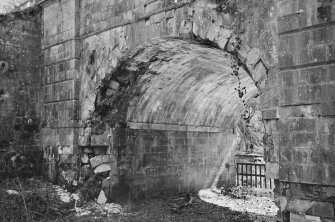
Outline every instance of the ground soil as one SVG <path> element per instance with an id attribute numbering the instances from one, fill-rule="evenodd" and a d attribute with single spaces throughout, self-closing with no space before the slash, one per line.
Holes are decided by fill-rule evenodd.
<path id="1" fill-rule="evenodd" d="M 37 221 L 44 222 L 108 222 L 112 221 L 135 222 L 167 222 L 171 221 L 176 222 L 202 222 L 211 221 L 215 222 L 219 221 L 226 222 L 275 222 L 274 210 L 267 212 L 262 209 L 273 208 L 274 206 L 271 198 L 261 200 L 257 197 L 252 197 L 248 200 L 234 199 L 221 194 L 206 190 L 200 191 L 199 194 L 192 194 L 192 201 L 186 206 L 181 209 L 177 209 L 172 207 L 187 203 L 186 195 L 182 194 L 173 196 L 162 195 L 154 198 L 148 198 L 136 201 L 132 201 L 124 200 L 119 203 L 110 203 L 118 208 L 115 214 L 101 210 L 109 204 L 101 205 L 91 201 L 76 209 L 73 201 L 66 203 L 62 202 L 56 191 L 60 187 L 34 179 L 22 180 L 16 179 L 0 182 L 0 222 L 4 221 L 33 222 Z M 78 209 L 88 209 L 89 213 L 84 216 L 78 216 Z M 258 205 L 260 211 L 246 212 L 249 210 L 256 209 L 254 205 Z M 11 194 L 7 193 L 12 189 L 19 194 Z M 63 194 L 72 194 L 63 190 Z M 24 215 L 30 215 L 28 219 Z"/>
<path id="2" fill-rule="evenodd" d="M 206 221 L 219 222 L 217 221 L 228 222 L 275 222 L 275 216 L 255 214 L 256 213 L 240 212 L 231 210 L 228 208 L 205 202 L 196 196 L 190 205 L 186 206 L 183 210 L 177 211 L 173 210 L 167 203 L 175 201 L 174 199 L 163 197 L 161 198 L 153 198 L 140 201 L 123 204 L 123 213 L 119 214 L 115 214 L 108 217 L 97 214 L 92 214 L 87 216 L 79 217 L 72 215 L 66 217 L 67 221 L 77 221 L 75 222 L 84 221 L 94 221 L 105 222 L 109 221 L 140 222 L 144 221 L 151 222 L 169 222 L 167 221 L 184 222 L 188 221 L 197 222 L 202 222 Z"/>

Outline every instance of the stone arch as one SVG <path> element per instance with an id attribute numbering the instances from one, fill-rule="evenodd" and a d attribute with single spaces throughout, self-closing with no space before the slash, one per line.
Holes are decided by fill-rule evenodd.
<path id="1" fill-rule="evenodd" d="M 116 122 L 128 123 L 129 122 L 163 124 L 221 128 L 228 129 L 232 127 L 244 112 L 243 101 L 247 104 L 260 94 L 252 78 L 241 68 L 239 72 L 240 81 L 232 73 L 233 56 L 230 54 L 212 46 L 201 42 L 171 38 L 158 40 L 138 47 L 127 54 L 113 71 L 104 78 L 95 102 L 95 111 L 106 118 L 112 125 Z M 240 84 L 248 90 L 243 98 L 239 98 L 237 88 Z"/>
<path id="2" fill-rule="evenodd" d="M 237 132 L 237 125 L 245 111 L 245 107 L 254 102 L 259 95 L 259 90 L 250 74 L 241 66 L 238 77 L 233 74 L 232 65 L 236 59 L 235 56 L 206 41 L 198 41 L 175 38 L 158 39 L 144 45 L 139 46 L 127 53 L 124 57 L 120 59 L 116 67 L 101 80 L 102 84 L 97 91 L 94 105 L 95 109 L 91 118 L 85 145 L 93 145 L 99 135 L 112 137 L 111 142 L 115 155 L 115 161 L 114 168 L 127 179 L 125 183 L 135 195 L 148 191 L 153 192 L 162 189 L 194 190 L 215 185 L 219 182 L 234 184 L 235 180 L 234 164 L 234 151 L 240 140 L 240 136 Z M 244 96 L 240 98 L 237 90 L 239 86 L 247 88 Z M 160 186 L 169 177 L 174 183 Z M 144 180 L 147 186 L 137 184 Z M 156 183 L 148 178 L 155 178 Z M 153 175 L 147 177 L 148 171 Z"/>

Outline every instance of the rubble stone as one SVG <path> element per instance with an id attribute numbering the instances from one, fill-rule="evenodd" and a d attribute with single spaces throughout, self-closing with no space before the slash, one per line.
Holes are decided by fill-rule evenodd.
<path id="1" fill-rule="evenodd" d="M 105 204 L 107 201 L 107 197 L 106 199 L 105 192 L 102 190 L 101 190 L 97 200 L 98 205 L 99 204 Z"/>
<path id="2" fill-rule="evenodd" d="M 108 155 L 100 155 L 96 156 L 92 158 L 89 160 L 92 167 L 94 168 L 101 164 L 110 162 L 110 156 Z"/>
<path id="3" fill-rule="evenodd" d="M 85 153 L 86 154 L 82 154 L 81 157 L 81 163 L 88 163 L 89 162 L 89 158 L 87 154 Z"/>
<path id="4" fill-rule="evenodd" d="M 117 81 L 110 81 L 108 86 L 110 86 L 108 87 L 114 90 L 118 90 L 118 89 L 120 85 Z"/>
<path id="5" fill-rule="evenodd" d="M 109 164 L 104 163 L 100 165 L 95 168 L 94 171 L 95 174 L 109 171 L 111 170 L 111 168 L 110 164 Z"/>

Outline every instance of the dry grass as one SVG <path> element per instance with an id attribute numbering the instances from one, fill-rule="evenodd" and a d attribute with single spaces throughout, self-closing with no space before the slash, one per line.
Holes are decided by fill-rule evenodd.
<path id="1" fill-rule="evenodd" d="M 47 183 L 44 183 L 37 179 L 25 179 L 14 178 L 3 181 L 0 185 L 0 221 L 13 222 L 24 222 L 47 221 L 51 221 L 58 220 L 66 215 L 70 213 L 70 208 L 73 208 L 73 203 L 67 204 L 61 202 L 51 186 Z M 14 190 L 18 192 L 18 194 L 8 194 L 6 190 Z"/>

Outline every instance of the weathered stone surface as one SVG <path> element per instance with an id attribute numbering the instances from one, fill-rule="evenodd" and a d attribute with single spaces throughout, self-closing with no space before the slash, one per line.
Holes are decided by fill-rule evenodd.
<path id="1" fill-rule="evenodd" d="M 93 148 L 92 146 L 93 152 L 95 155 L 105 155 L 109 153 L 108 150 L 109 150 L 107 146 L 94 146 Z"/>
<path id="2" fill-rule="evenodd" d="M 90 163 L 93 168 L 97 167 L 97 166 L 102 164 L 103 163 L 109 163 L 110 161 L 110 156 L 108 155 L 99 155 L 97 156 L 96 156 L 90 159 Z"/>
<path id="3" fill-rule="evenodd" d="M 331 186 L 321 186 L 309 184 L 305 184 L 293 183 L 294 184 L 290 184 L 290 194 L 294 197 L 304 199 L 309 199 L 317 201 L 320 201 L 335 202 L 335 197 L 334 195 L 335 191 L 335 187 Z"/>
<path id="4" fill-rule="evenodd" d="M 301 214 L 293 213 L 291 211 L 290 216 L 290 221 L 295 222 L 321 222 L 321 221 L 320 217 L 310 216 Z"/>
<path id="5" fill-rule="evenodd" d="M 81 157 L 81 163 L 88 163 L 89 162 L 89 158 L 87 154 L 85 153 L 86 154 L 82 154 Z"/>
<path id="6" fill-rule="evenodd" d="M 114 81 L 110 81 L 108 87 L 114 90 L 118 90 L 120 85 L 119 82 Z"/>
<path id="7" fill-rule="evenodd" d="M 104 191 L 102 190 L 101 190 L 97 200 L 98 205 L 99 204 L 105 204 L 107 202 L 107 198 Z"/>
<path id="8" fill-rule="evenodd" d="M 262 117 L 264 120 L 279 119 L 278 109 L 273 109 L 269 110 L 262 110 Z"/>
<path id="9" fill-rule="evenodd" d="M 335 101 L 330 101 L 332 102 L 322 103 L 321 106 L 321 112 L 322 116 L 335 116 Z"/>
<path id="10" fill-rule="evenodd" d="M 95 174 L 100 173 L 106 172 L 111 170 L 111 165 L 106 163 L 104 163 L 100 165 L 95 168 L 94 171 Z"/>
<path id="11" fill-rule="evenodd" d="M 279 179 L 279 163 L 275 163 L 267 162 L 265 163 L 266 165 L 266 171 L 265 173 L 266 177 L 274 179 Z"/>
<path id="12" fill-rule="evenodd" d="M 325 202 L 314 202 L 312 206 L 306 211 L 306 215 L 318 216 L 323 218 L 327 218 L 334 219 L 334 207 L 333 203 Z"/>
<path id="13" fill-rule="evenodd" d="M 286 207 L 287 210 L 291 212 L 294 212 L 298 214 L 305 214 L 307 210 L 311 208 L 313 206 L 314 202 L 312 201 L 297 199 L 291 199 L 288 203 Z"/>
<path id="14" fill-rule="evenodd" d="M 105 146 L 109 145 L 109 141 L 108 134 L 107 136 L 105 132 L 104 134 L 100 135 L 91 135 L 90 138 L 90 145 L 93 146 L 93 150 L 97 152 L 99 152 L 98 156 L 102 152 L 103 148 L 97 148 L 100 147 L 107 147 Z M 109 150 L 107 149 L 105 152 L 106 152 Z M 108 130 L 105 131 L 108 132 Z M 100 150 L 102 151 L 97 151 Z"/>

